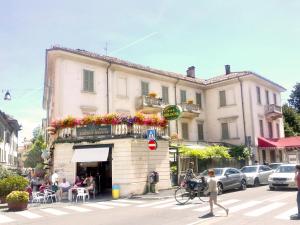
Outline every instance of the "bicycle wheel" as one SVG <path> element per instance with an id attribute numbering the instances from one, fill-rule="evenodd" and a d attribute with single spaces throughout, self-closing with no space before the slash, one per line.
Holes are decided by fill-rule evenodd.
<path id="1" fill-rule="evenodd" d="M 175 192 L 175 199 L 178 203 L 183 204 L 184 204 L 189 201 L 190 197 L 191 197 L 190 192 L 186 191 L 186 189 L 181 187 L 179 187 Z"/>
<path id="2" fill-rule="evenodd" d="M 200 201 L 204 202 L 208 202 L 209 200 L 209 194 L 205 194 L 207 195 L 203 194 L 207 191 L 208 187 L 207 185 L 204 189 L 198 192 L 198 196 L 200 200 Z"/>

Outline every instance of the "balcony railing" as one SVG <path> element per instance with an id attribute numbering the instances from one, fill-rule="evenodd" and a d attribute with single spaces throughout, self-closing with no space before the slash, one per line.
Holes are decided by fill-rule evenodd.
<path id="1" fill-rule="evenodd" d="M 139 97 L 137 100 L 136 108 L 144 113 L 148 114 L 157 113 L 161 111 L 165 105 L 164 101 L 160 98 L 145 96 L 146 95 Z"/>
<path id="2" fill-rule="evenodd" d="M 282 117 L 282 107 L 280 106 L 274 105 L 276 104 L 273 104 L 265 106 L 265 113 L 266 117 L 273 119 L 277 119 Z"/>
<path id="3" fill-rule="evenodd" d="M 199 116 L 200 112 L 201 114 L 201 109 L 199 105 L 198 104 L 188 103 L 181 103 L 180 105 L 182 109 L 183 113 L 182 111 L 182 117 L 191 118 Z"/>

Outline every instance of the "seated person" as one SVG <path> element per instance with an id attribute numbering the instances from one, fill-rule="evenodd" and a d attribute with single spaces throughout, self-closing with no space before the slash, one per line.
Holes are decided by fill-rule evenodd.
<path id="1" fill-rule="evenodd" d="M 66 182 L 66 178 L 63 178 L 62 184 L 61 182 L 58 186 L 59 188 L 58 195 L 59 193 L 59 198 L 61 201 L 62 197 L 62 196 L 64 192 L 68 192 L 71 187 L 70 183 L 67 181 Z"/>
<path id="2" fill-rule="evenodd" d="M 43 182 L 41 186 L 39 188 L 39 192 L 44 193 L 44 190 L 49 188 L 50 185 L 49 182 L 45 181 L 46 182 Z"/>
<path id="3" fill-rule="evenodd" d="M 76 177 L 74 184 L 74 187 L 81 187 L 83 182 L 80 178 L 81 177 L 77 176 Z"/>
<path id="4" fill-rule="evenodd" d="M 86 186 L 86 189 L 89 191 L 93 191 L 95 187 L 95 183 L 94 179 L 92 175 L 88 176 L 90 177 L 85 178 L 84 182 L 83 180 L 83 184 L 87 185 Z"/>

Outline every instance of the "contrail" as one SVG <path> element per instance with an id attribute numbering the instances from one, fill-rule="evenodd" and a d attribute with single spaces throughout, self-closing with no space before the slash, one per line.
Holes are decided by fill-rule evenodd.
<path id="1" fill-rule="evenodd" d="M 124 46 L 125 47 L 122 47 L 118 49 L 114 50 L 111 52 L 109 53 L 116 53 L 128 48 L 136 44 L 149 38 L 157 34 L 158 34 L 158 32 L 154 32 L 152 33 L 151 33 L 137 40 L 136 40 L 129 44 Z"/>

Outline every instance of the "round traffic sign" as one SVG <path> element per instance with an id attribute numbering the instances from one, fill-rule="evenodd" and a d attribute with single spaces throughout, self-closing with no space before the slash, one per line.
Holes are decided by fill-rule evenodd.
<path id="1" fill-rule="evenodd" d="M 149 150 L 156 150 L 157 146 L 157 142 L 154 140 L 149 140 L 148 145 Z"/>

